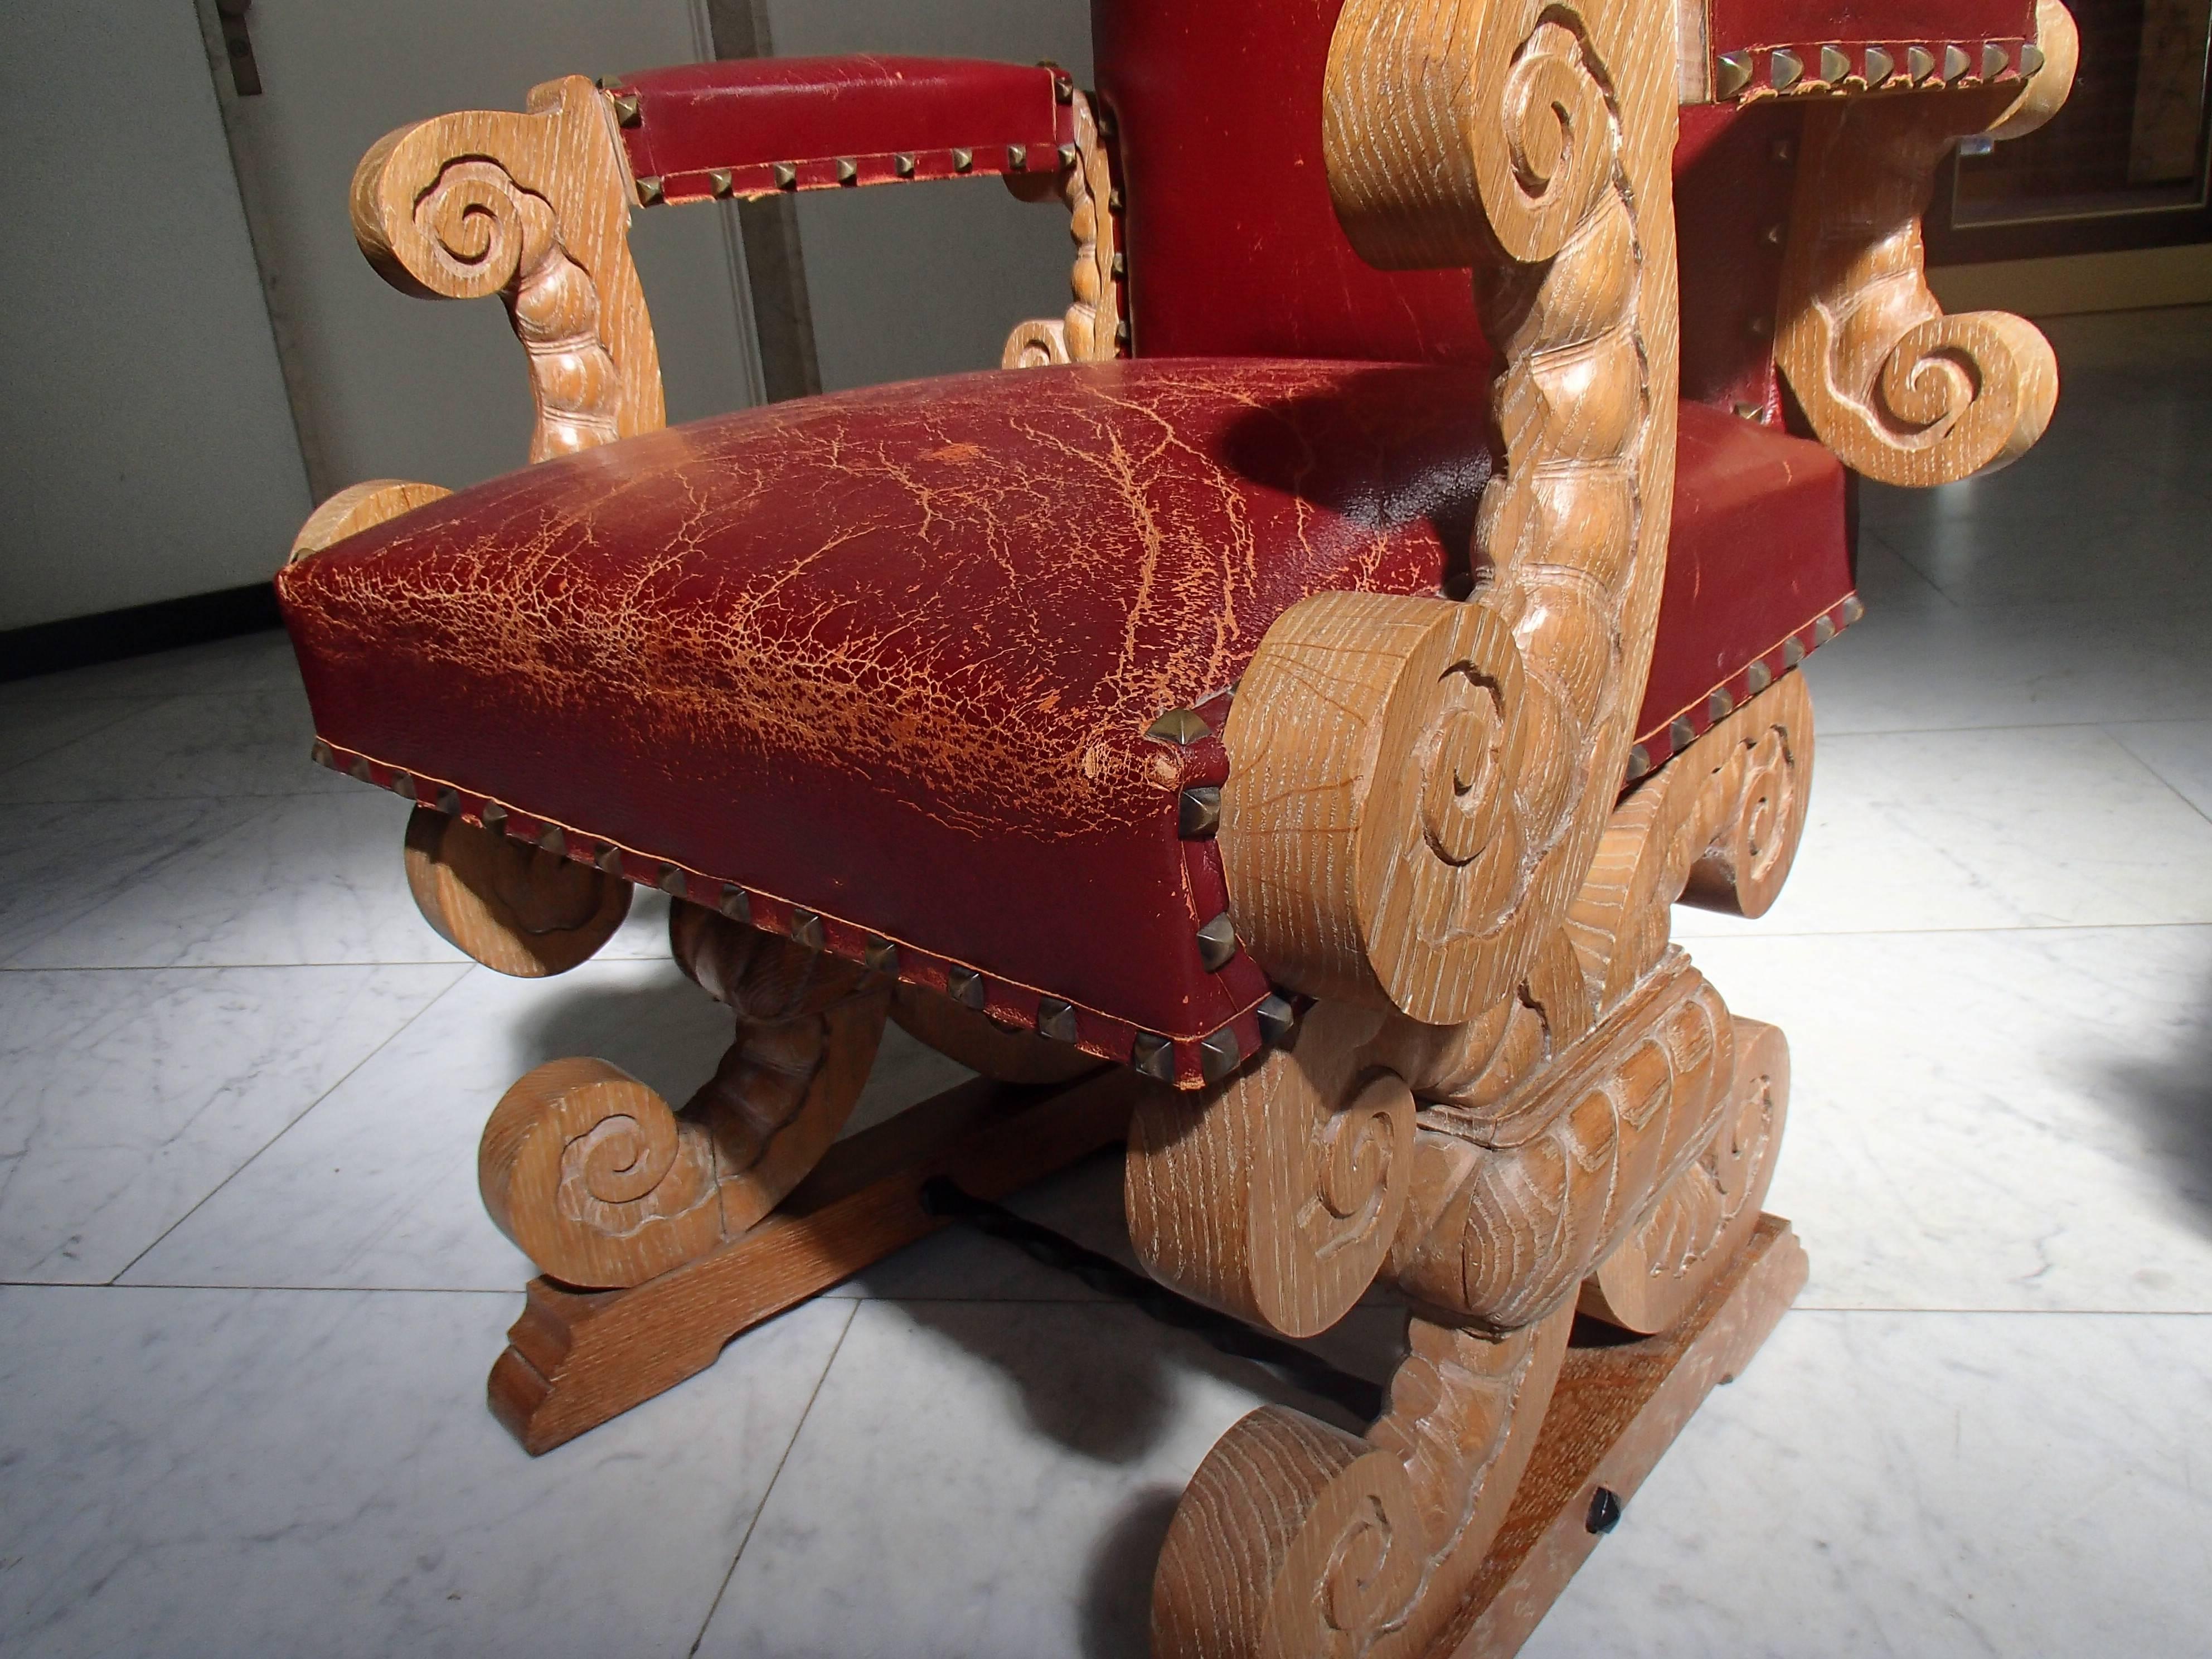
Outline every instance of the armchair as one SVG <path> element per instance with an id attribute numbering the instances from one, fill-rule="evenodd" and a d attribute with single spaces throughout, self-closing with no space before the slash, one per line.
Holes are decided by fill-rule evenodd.
<path id="1" fill-rule="evenodd" d="M 1510 1651 L 1713 1382 L 1747 1364 L 1805 1276 L 1789 1224 L 1760 1213 L 1787 1112 L 1782 1034 L 1734 1016 L 1668 935 L 1675 901 L 1761 915 L 1781 890 L 1804 824 L 1814 744 L 1802 662 L 1856 619 L 1845 471 L 1924 485 L 2006 463 L 2039 436 L 2057 392 L 2050 348 L 2017 318 L 1943 316 L 1921 276 L 1918 222 L 1940 155 L 1961 134 L 2025 131 L 2063 101 L 2075 54 L 2063 6 L 2027 0 L 1282 0 L 1267 7 L 1098 0 L 1097 93 L 1052 69 L 889 58 L 724 63 L 537 88 L 525 112 L 447 115 L 380 142 L 355 179 L 354 223 L 376 268 L 413 292 L 504 300 L 529 359 L 538 465 L 459 493 L 382 481 L 319 507 L 277 581 L 317 720 L 316 759 L 412 800 L 407 877 L 431 926 L 499 972 L 557 974 L 605 943 L 641 884 L 671 895 L 675 958 L 736 1019 L 729 1057 L 680 1111 L 602 1060 L 562 1060 L 521 1078 L 492 1110 L 479 1170 L 491 1215 L 544 1272 L 491 1380 L 495 1411 L 539 1451 L 706 1366 L 728 1336 L 929 1229 L 915 1194 L 934 1172 L 998 1192 L 1125 1135 L 1131 1237 L 1156 1278 L 1282 1335 L 1320 1333 L 1379 1284 L 1407 1301 L 1410 1352 L 1364 1437 L 1273 1407 L 1238 1423 L 1200 1467 L 1170 1530 L 1155 1589 L 1154 1644 L 1162 1654 Z M 1077 251 L 1066 313 L 1015 328 L 1000 370 L 811 398 L 664 430 L 653 332 L 623 238 L 631 210 L 780 191 L 891 186 L 983 173 L 1067 208 Z M 832 1151 L 889 1018 L 990 1079 Z M 1641 1340 L 1571 1346 L 1578 1311 Z"/>

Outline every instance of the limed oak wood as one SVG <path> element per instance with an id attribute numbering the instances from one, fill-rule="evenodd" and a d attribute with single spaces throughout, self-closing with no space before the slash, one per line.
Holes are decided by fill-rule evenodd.
<path id="1" fill-rule="evenodd" d="M 287 562 L 296 562 L 362 531 L 452 494 L 450 490 L 438 485 L 386 479 L 357 483 L 337 492 L 317 507 L 295 538 Z"/>
<path id="2" fill-rule="evenodd" d="M 1057 1090 L 1026 1090 L 980 1079 L 963 1085 L 836 1146 L 768 1218 L 744 1235 L 635 1289 L 582 1291 L 540 1278 L 529 1285 L 526 1304 L 489 1380 L 490 1409 L 532 1455 L 557 1446 L 708 1368 L 732 1337 L 823 1291 L 945 1224 L 922 1211 L 919 1194 L 928 1179 L 943 1173 L 981 1197 L 1000 1198 L 1122 1138 L 1135 1097 L 1153 1086 L 1128 1071 L 1110 1071 Z"/>
<path id="3" fill-rule="evenodd" d="M 410 890 L 422 916 L 440 935 L 474 960 L 501 974 L 527 978 L 559 975 L 587 960 L 611 939 L 628 915 L 633 890 L 622 878 L 428 806 L 418 805 L 410 817 L 402 849 Z"/>
<path id="4" fill-rule="evenodd" d="M 1060 319 L 1024 320 L 1011 331 L 1002 354 L 1001 367 L 1011 368 L 1070 362 L 1109 361 L 1127 354 L 1122 337 L 1121 274 L 1122 264 L 1109 150 L 1101 137 L 1091 99 L 1080 92 L 1073 95 L 1074 161 L 1061 166 L 1058 189 L 1070 212 L 1070 232 L 1078 249 L 1070 276 L 1073 302 Z M 1009 175 L 1009 184 L 1032 175 Z"/>

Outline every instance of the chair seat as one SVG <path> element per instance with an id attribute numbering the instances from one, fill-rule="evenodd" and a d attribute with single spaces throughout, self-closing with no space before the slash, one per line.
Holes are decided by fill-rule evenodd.
<path id="1" fill-rule="evenodd" d="M 981 1002 L 1004 1024 L 1074 1029 L 1085 1048 L 1125 1060 L 1143 1032 L 1170 1038 L 1180 1083 L 1200 1080 L 1199 1041 L 1250 1017 L 1269 983 L 1243 951 L 1209 973 L 1194 934 L 1227 901 L 1215 844 L 1180 836 L 1180 793 L 1227 775 L 1219 731 L 1233 685 L 1273 619 L 1307 594 L 1346 587 L 1403 593 L 1464 592 L 1474 507 L 1492 466 L 1483 378 L 1455 368 L 1187 359 L 990 373 L 815 398 L 661 431 L 533 466 L 406 514 L 287 568 L 278 586 L 329 763 L 477 819 L 496 804 L 508 834 L 557 836 L 573 855 L 808 938 L 856 958 L 893 946 L 901 978 Z M 1785 641 L 1834 617 L 1850 592 L 1841 472 L 1820 448 L 1686 404 L 1674 538 L 1645 736 L 1664 754 L 1668 725 L 1762 659 L 1778 675 Z M 1153 729 L 1172 710 L 1196 709 L 1210 731 L 1183 743 Z"/>

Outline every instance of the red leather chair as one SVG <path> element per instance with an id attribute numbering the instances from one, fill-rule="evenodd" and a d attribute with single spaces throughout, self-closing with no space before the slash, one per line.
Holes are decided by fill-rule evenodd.
<path id="1" fill-rule="evenodd" d="M 2070 23 L 2052 0 L 1277 0 L 1272 4 L 1097 0 L 1096 92 L 1050 68 L 877 58 L 718 63 L 536 88 L 527 114 L 451 115 L 392 134 L 356 177 L 354 219 L 368 257 L 403 288 L 505 299 L 532 364 L 538 465 L 457 494 L 383 482 L 343 493 L 311 520 L 278 583 L 328 763 L 417 802 L 408 868 L 432 924 L 502 972 L 560 972 L 605 942 L 640 884 L 673 895 L 678 959 L 738 1015 L 731 1059 L 680 1114 L 600 1061 L 557 1061 L 517 1083 L 485 1131 L 483 1190 L 495 1216 L 548 1273 L 535 1351 L 517 1328 L 506 1410 L 525 1434 L 592 1303 L 561 1289 L 672 1285 L 751 1239 L 836 1136 L 888 1015 L 991 1077 L 1061 1082 L 1109 1061 L 1129 1127 L 1131 1228 L 1152 1272 L 1200 1299 L 1292 1336 L 1324 1328 L 1382 1274 L 1422 1310 L 1387 1413 L 1362 1441 L 1285 1412 L 1256 1413 L 1217 1448 L 1179 1514 L 1160 1576 L 1155 1639 L 1170 1651 L 1237 1651 L 1310 1615 L 1317 1543 L 1392 1518 L 1353 1622 L 1412 1650 L 1444 1636 L 1536 1446 L 1577 1305 L 1662 1341 L 1733 1296 L 1777 1316 L 1803 1273 L 1787 1231 L 1759 1218 L 1787 1090 L 1780 1035 L 1735 1019 L 1666 937 L 1675 897 L 1759 913 L 1788 873 L 1810 783 L 1811 711 L 1794 669 L 1855 619 L 1847 473 L 1934 483 L 2011 459 L 2039 434 L 2056 389 L 2048 347 L 2014 318 L 1944 318 L 1920 276 L 1917 220 L 1935 163 L 1959 135 L 2039 121 L 2071 82 Z M 1068 313 L 1014 330 L 1004 369 L 813 398 L 664 430 L 652 329 L 623 238 L 631 207 L 980 174 L 1067 204 L 1078 251 Z M 1267 1519 L 1235 1498 L 1257 1480 L 1280 1500 Z"/>

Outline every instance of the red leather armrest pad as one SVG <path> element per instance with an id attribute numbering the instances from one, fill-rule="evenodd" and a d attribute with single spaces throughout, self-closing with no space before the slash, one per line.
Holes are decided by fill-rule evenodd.
<path id="1" fill-rule="evenodd" d="M 2034 40 L 2034 0 L 1709 0 L 1710 46 L 1715 55 L 1754 47 L 1828 44 Z"/>
<path id="2" fill-rule="evenodd" d="M 1073 140 L 1073 111 L 1059 94 L 1066 76 L 1056 69 L 976 60 L 870 56 L 742 59 L 683 65 L 623 76 L 612 90 L 637 95 L 637 118 L 621 130 L 635 175 L 664 179 L 670 198 L 713 193 L 705 180 L 711 170 L 727 170 L 735 177 L 720 193 L 746 195 L 779 188 L 770 172 L 779 162 L 798 169 L 797 188 L 885 181 L 893 177 L 941 177 L 957 172 L 1056 171 L 1058 144 Z M 860 176 L 842 180 L 835 171 L 839 159 L 855 161 Z M 915 159 L 911 174 L 896 173 L 892 161 L 901 155 Z M 954 149 L 969 153 L 970 167 L 956 167 Z M 1017 149 L 1030 152 L 1018 168 L 1009 159 Z M 694 175 L 700 187 L 685 189 L 678 182 Z"/>

